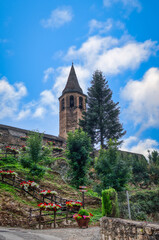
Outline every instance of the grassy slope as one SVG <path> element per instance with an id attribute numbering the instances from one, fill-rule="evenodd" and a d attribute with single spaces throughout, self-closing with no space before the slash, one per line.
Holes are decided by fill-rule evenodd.
<path id="1" fill-rule="evenodd" d="M 28 216 L 29 212 L 29 208 L 37 208 L 38 202 L 28 195 L 21 194 L 23 192 L 18 192 L 14 187 L 4 184 L 0 181 L 0 226 L 25 226 L 25 220 Z M 62 180 L 60 175 L 54 172 L 50 169 L 48 169 L 43 179 L 39 181 L 40 188 L 48 190 L 53 190 L 57 191 L 58 195 L 63 198 L 77 200 L 82 200 L 82 196 L 80 192 L 76 189 L 67 184 Z M 96 224 L 98 219 L 101 217 L 100 199 L 93 196 L 91 189 L 88 194 L 85 195 L 86 208 L 94 214 L 94 216 L 92 219 L 92 224 Z M 0 160 L 0 169 L 8 168 L 8 169 L 16 171 L 21 178 L 25 179 L 25 176 L 28 170 L 23 168 L 18 162 L 14 163 L 8 163 Z"/>

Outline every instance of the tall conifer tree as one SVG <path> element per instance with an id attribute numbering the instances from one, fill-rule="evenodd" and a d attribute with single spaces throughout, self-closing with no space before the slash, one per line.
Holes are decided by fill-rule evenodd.
<path id="1" fill-rule="evenodd" d="M 93 146 L 95 144 L 96 144 L 100 143 L 103 148 L 106 145 L 110 138 L 114 140 L 115 139 L 120 143 L 118 140 L 126 133 L 123 129 L 123 128 L 119 120 L 120 109 L 118 105 L 120 103 L 114 103 L 112 99 L 112 92 L 109 87 L 108 83 L 102 73 L 102 72 L 97 70 L 93 75 L 90 88 L 88 88 L 87 101 L 87 112 L 83 113 L 83 118 L 84 119 L 80 120 L 79 124 L 88 134 L 91 138 Z"/>

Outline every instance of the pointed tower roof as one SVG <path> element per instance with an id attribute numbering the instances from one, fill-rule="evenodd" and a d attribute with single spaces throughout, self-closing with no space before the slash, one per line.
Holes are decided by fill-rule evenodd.
<path id="1" fill-rule="evenodd" d="M 65 93 L 73 92 L 77 92 L 83 94 L 83 92 L 79 84 L 75 71 L 73 64 L 73 62 L 71 68 L 66 85 L 62 93 L 62 95 Z"/>

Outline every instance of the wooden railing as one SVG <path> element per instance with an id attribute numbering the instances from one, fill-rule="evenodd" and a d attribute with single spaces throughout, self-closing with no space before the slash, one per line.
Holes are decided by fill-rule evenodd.
<path id="1" fill-rule="evenodd" d="M 53 196 L 42 196 L 39 194 L 43 189 L 40 188 L 31 190 L 26 190 L 21 188 L 20 185 L 21 182 L 26 181 L 23 179 L 18 177 L 14 177 L 10 178 L 9 176 L 5 176 L 1 175 L 1 177 L 0 181 L 2 181 L 2 182 L 15 187 L 17 189 L 24 193 L 24 192 L 30 195 L 38 201 L 40 202 L 51 203 L 61 204 L 62 208 L 66 208 L 66 202 L 71 200 L 69 200 L 55 195 Z"/>
<path id="2" fill-rule="evenodd" d="M 28 216 L 27 220 L 28 224 L 29 227 L 33 227 L 37 225 L 38 224 L 40 230 L 43 224 L 43 228 L 44 227 L 49 224 L 51 228 L 53 224 L 54 229 L 56 227 L 56 223 L 60 222 L 65 219 L 67 224 L 68 223 L 68 219 L 72 219 L 73 213 L 77 212 L 78 211 L 70 212 L 66 207 L 66 201 L 70 201 L 70 200 L 56 196 L 56 195 L 48 197 L 39 195 L 39 192 L 43 190 L 39 188 L 37 189 L 39 190 L 25 191 L 27 190 L 21 188 L 20 185 L 21 182 L 25 181 L 24 179 L 17 177 L 13 177 L 1 175 L 0 181 L 3 183 L 7 184 L 14 187 L 19 192 L 28 194 L 38 201 L 38 202 L 53 203 L 59 204 L 61 205 L 61 209 L 56 212 L 52 211 L 43 211 L 40 209 L 34 209 L 30 208 L 28 212 Z M 49 219 L 45 219 L 46 215 L 51 217 Z M 37 212 L 37 215 L 32 213 Z"/>
<path id="3" fill-rule="evenodd" d="M 34 209 L 30 208 L 29 212 L 28 223 L 29 227 L 33 227 L 37 225 L 38 225 L 39 229 L 41 229 L 43 225 L 43 229 L 44 228 L 49 225 L 50 229 L 52 227 L 56 228 L 56 224 L 62 222 L 60 221 L 66 220 L 66 224 L 68 224 L 68 220 L 73 218 L 73 213 L 69 212 L 69 211 L 67 208 L 64 212 L 64 210 L 59 210 L 55 212 L 56 211 L 43 211 L 40 209 Z M 34 214 L 36 212 L 39 214 Z M 50 217 L 49 219 L 46 217 Z"/>

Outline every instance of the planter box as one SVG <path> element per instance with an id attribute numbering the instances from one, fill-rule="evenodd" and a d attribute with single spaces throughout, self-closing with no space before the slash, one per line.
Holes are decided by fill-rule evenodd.
<path id="1" fill-rule="evenodd" d="M 2 178 L 4 178 L 15 179 L 15 175 L 5 174 L 1 174 Z"/>
<path id="2" fill-rule="evenodd" d="M 49 211 L 56 212 L 57 210 L 56 211 L 53 209 L 41 208 L 40 209 L 40 210 L 45 211 Z"/>

